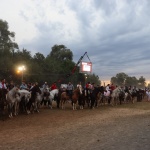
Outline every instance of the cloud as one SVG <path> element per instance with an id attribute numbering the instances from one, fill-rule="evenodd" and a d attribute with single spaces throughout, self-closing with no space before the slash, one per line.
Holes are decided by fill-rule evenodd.
<path id="1" fill-rule="evenodd" d="M 150 26 L 149 28 L 150 20 L 149 18 L 150 14 L 150 0 L 116 0 L 112 1 L 108 0 L 78 0 L 74 1 L 70 0 L 31 0 L 26 0 L 19 1 L 15 0 L 11 2 L 7 0 L 2 0 L 0 8 L 0 14 L 4 13 L 0 17 L 8 22 L 11 28 L 16 34 L 16 39 L 21 49 L 23 47 L 32 52 L 32 54 L 39 52 L 43 53 L 45 56 L 49 54 L 53 45 L 58 44 L 63 44 L 68 48 L 72 50 L 74 55 L 74 61 L 77 62 L 80 57 L 87 51 L 89 57 L 93 64 L 93 72 L 100 76 L 104 80 L 108 80 L 113 76 L 120 72 L 124 72 L 129 75 L 139 77 L 142 75 L 150 81 L 148 68 L 150 62 L 149 58 L 150 50 L 149 52 L 150 42 Z M 86 56 L 84 60 L 89 61 Z M 7 8 L 11 11 L 6 11 L 5 8 Z"/>

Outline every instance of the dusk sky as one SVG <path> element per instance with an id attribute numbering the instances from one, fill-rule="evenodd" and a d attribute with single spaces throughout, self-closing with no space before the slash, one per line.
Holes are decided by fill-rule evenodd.
<path id="1" fill-rule="evenodd" d="M 150 82 L 150 0 L 0 0 L 0 19 L 8 22 L 9 26 L 9 30 L 15 32 L 15 42 L 18 43 L 20 50 L 24 48 L 31 52 L 32 55 L 39 52 L 46 56 L 50 53 L 51 49 L 55 44 L 59 45 L 63 44 L 64 45 L 73 52 L 73 59 L 75 64 L 86 51 L 93 65 L 93 73 L 99 76 L 100 80 L 107 81 L 118 73 L 123 72 L 130 76 L 135 76 L 138 80 L 141 75 L 145 78 L 147 82 Z M 88 61 L 87 56 L 82 60 Z"/>

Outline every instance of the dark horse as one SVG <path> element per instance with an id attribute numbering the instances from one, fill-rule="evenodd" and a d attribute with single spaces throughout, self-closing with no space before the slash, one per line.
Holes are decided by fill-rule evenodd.
<path id="1" fill-rule="evenodd" d="M 96 87 L 96 89 L 97 93 L 96 91 L 97 94 L 95 103 L 95 107 L 98 107 L 98 104 L 103 103 L 104 103 L 105 99 L 104 101 L 104 87 L 103 86 L 100 86 Z"/>
<path id="2" fill-rule="evenodd" d="M 5 89 L 0 89 L 0 116 L 2 120 L 4 120 L 5 112 L 5 108 L 4 110 L 6 103 L 6 98 L 7 90 Z"/>
<path id="3" fill-rule="evenodd" d="M 122 89 L 119 94 L 119 101 L 121 106 L 122 102 L 123 100 L 124 102 L 125 97 L 125 93 Z"/>
<path id="4" fill-rule="evenodd" d="M 90 94 L 91 99 L 91 103 L 90 107 L 91 109 L 95 107 L 96 106 L 97 107 L 98 93 L 100 92 L 100 88 L 95 86 L 91 93 Z"/>

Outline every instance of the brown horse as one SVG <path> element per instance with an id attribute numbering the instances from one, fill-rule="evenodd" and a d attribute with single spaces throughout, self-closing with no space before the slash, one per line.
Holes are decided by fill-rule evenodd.
<path id="1" fill-rule="evenodd" d="M 81 93 L 80 94 L 80 89 L 78 88 L 73 91 L 72 100 L 72 106 L 73 110 L 76 110 L 76 105 L 78 101 L 79 97 Z"/>
<path id="2" fill-rule="evenodd" d="M 70 97 L 68 95 L 66 91 L 64 91 L 61 93 L 60 100 L 61 108 L 64 109 L 64 105 L 66 101 L 69 101 Z"/>
<path id="3" fill-rule="evenodd" d="M 76 105 L 78 101 L 80 95 L 80 91 L 79 88 L 75 89 L 73 92 L 72 98 L 71 101 L 72 99 L 72 104 L 73 110 L 76 110 Z M 64 109 L 64 105 L 66 101 L 69 101 L 70 97 L 68 95 L 66 91 L 65 91 L 61 93 L 60 102 L 62 109 Z"/>

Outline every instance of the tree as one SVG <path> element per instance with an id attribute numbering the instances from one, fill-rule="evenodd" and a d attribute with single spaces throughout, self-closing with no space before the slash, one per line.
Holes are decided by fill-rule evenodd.
<path id="1" fill-rule="evenodd" d="M 125 84 L 126 79 L 128 76 L 128 75 L 122 72 L 123 73 L 120 73 L 116 74 L 116 77 L 112 77 L 111 79 L 111 83 L 116 84 L 120 86 Z"/>
<path id="2" fill-rule="evenodd" d="M 5 78 L 3 77 L 7 78 L 8 77 L 9 79 L 11 73 L 13 61 L 13 56 L 15 48 L 16 49 L 18 49 L 18 47 L 17 43 L 14 42 L 15 34 L 14 32 L 10 32 L 9 30 L 8 23 L 6 21 L 0 20 L 0 69 L 1 75 L 0 73 L 0 78 Z"/>
<path id="3" fill-rule="evenodd" d="M 6 21 L 0 20 L 0 53 L 4 55 L 3 56 L 6 54 L 8 55 L 9 53 L 13 53 L 14 51 L 14 49 L 18 49 L 18 44 L 14 42 L 15 37 L 15 33 L 13 32 L 11 32 L 8 30 L 9 26 L 8 28 L 8 23 Z"/>
<path id="4" fill-rule="evenodd" d="M 15 60 L 18 61 L 28 61 L 32 59 L 31 52 L 23 48 L 22 52 L 21 50 L 17 50 L 17 52 L 15 52 Z"/>
<path id="5" fill-rule="evenodd" d="M 52 48 L 52 50 L 48 56 L 49 56 L 56 59 L 56 60 L 61 61 L 68 60 L 72 61 L 73 57 L 73 54 L 71 50 L 66 48 L 64 45 L 54 45 Z"/>
<path id="6" fill-rule="evenodd" d="M 125 81 L 125 85 L 129 86 L 132 85 L 137 86 L 138 82 L 137 78 L 135 77 L 130 77 L 128 76 Z"/>
<path id="7" fill-rule="evenodd" d="M 146 85 L 146 81 L 145 83 L 146 79 L 142 76 L 141 76 L 138 81 L 139 88 L 140 87 L 145 87 Z"/>
<path id="8" fill-rule="evenodd" d="M 147 87 L 150 88 L 150 83 L 148 83 Z"/>
<path id="9" fill-rule="evenodd" d="M 44 55 L 38 52 L 37 54 L 36 52 L 33 58 L 36 62 L 41 62 L 45 60 L 45 59 Z"/>
<path id="10" fill-rule="evenodd" d="M 38 52 L 39 53 L 35 53 L 35 55 L 33 57 L 33 61 L 37 63 L 39 66 L 43 68 L 44 71 L 45 69 L 45 59 L 44 55 Z"/>
<path id="11" fill-rule="evenodd" d="M 111 79 L 111 83 L 114 83 L 112 84 L 117 85 L 118 84 L 117 79 L 116 77 L 112 77 Z"/>

